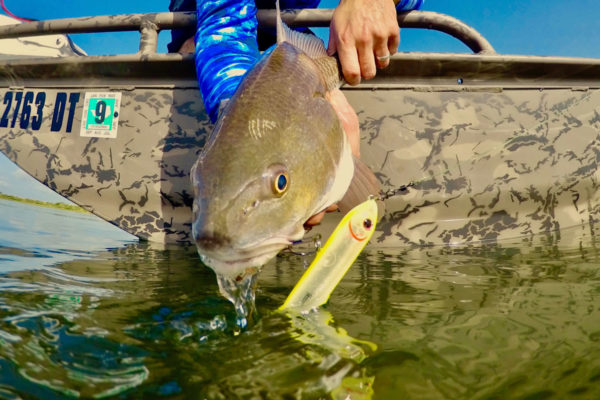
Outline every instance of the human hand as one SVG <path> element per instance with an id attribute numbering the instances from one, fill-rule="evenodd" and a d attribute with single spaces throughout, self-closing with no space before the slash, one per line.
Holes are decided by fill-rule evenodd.
<path id="1" fill-rule="evenodd" d="M 389 56 L 396 53 L 400 40 L 394 0 L 342 0 L 334 12 L 330 27 L 330 33 L 328 51 L 329 56 L 337 53 L 345 80 L 352 85 L 360 84 L 361 78 L 370 79 L 376 75 L 376 66 L 383 69 L 389 65 Z"/>
<path id="2" fill-rule="evenodd" d="M 304 223 L 304 227 L 307 231 L 311 229 L 312 229 L 312 227 L 317 225 L 320 224 L 326 213 L 331 212 L 333 212 L 338 210 L 338 206 L 335 204 L 330 206 L 325 210 L 324 210 L 319 213 L 312 216 Z"/>

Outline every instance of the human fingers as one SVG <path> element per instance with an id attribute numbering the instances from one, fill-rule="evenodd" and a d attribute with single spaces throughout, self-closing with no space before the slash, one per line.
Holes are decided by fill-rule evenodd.
<path id="1" fill-rule="evenodd" d="M 361 80 L 361 66 L 359 60 L 359 55 L 354 44 L 337 43 L 336 46 L 339 60 L 344 78 L 349 85 L 358 85 Z"/>
<path id="2" fill-rule="evenodd" d="M 316 225 L 317 225 L 321 222 L 324 217 L 325 213 L 328 213 L 338 211 L 339 208 L 337 204 L 334 204 L 317 214 L 311 217 L 306 221 L 304 225 L 305 229 L 309 229 Z"/>
<path id="3" fill-rule="evenodd" d="M 352 27 L 348 22 L 347 14 L 343 10 L 338 7 L 335 11 L 330 25 L 329 36 L 329 42 L 327 51 L 328 55 L 332 56 L 337 53 L 343 76 L 347 83 L 351 85 L 356 85 L 360 83 L 360 72 Z"/>
<path id="4" fill-rule="evenodd" d="M 378 68 L 382 69 L 388 66 L 390 62 L 390 58 L 391 54 L 388 47 L 388 40 L 380 40 L 376 45 L 374 49 L 374 55 L 376 63 Z"/>
<path id="5" fill-rule="evenodd" d="M 319 224 L 322 220 L 325 214 L 325 211 L 323 211 L 319 213 L 310 217 L 304 224 L 305 229 L 309 229 Z"/>
<path id="6" fill-rule="evenodd" d="M 393 55 L 397 53 L 400 43 L 400 30 L 399 27 L 396 31 L 395 29 L 395 34 L 393 34 L 388 38 L 388 42 L 387 44 L 390 55 Z"/>
<path id="7" fill-rule="evenodd" d="M 366 79 L 371 79 L 375 76 L 376 72 L 376 68 L 373 47 L 373 43 L 370 41 L 365 41 L 357 44 L 358 56 L 360 67 L 360 72 L 362 77 Z"/>
<path id="8" fill-rule="evenodd" d="M 339 210 L 339 208 L 337 204 L 334 204 L 326 208 L 325 212 L 328 213 L 334 212 Z"/>
<path id="9" fill-rule="evenodd" d="M 360 67 L 358 63 L 358 58 L 353 36 L 349 26 L 345 25 L 338 27 L 337 19 L 339 18 L 342 22 L 346 21 L 335 13 L 330 26 L 329 41 L 327 52 L 330 57 L 337 53 L 344 78 L 350 85 L 356 85 L 360 83 Z"/>

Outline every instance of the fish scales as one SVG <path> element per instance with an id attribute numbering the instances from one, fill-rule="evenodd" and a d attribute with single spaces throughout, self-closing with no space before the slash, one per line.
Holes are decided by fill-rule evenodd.
<path id="1" fill-rule="evenodd" d="M 304 63 L 313 62 L 286 43 L 276 49 L 271 56 L 253 70 L 238 91 L 240 97 L 232 99 L 230 108 L 225 110 L 226 116 L 221 127 L 216 129 L 215 136 L 219 135 L 218 148 L 206 153 L 203 161 L 208 167 L 223 164 L 225 176 L 217 175 L 212 177 L 219 183 L 225 180 L 221 178 L 233 179 L 227 183 L 229 188 L 242 187 L 245 177 L 238 174 L 239 170 L 249 170 L 256 174 L 263 172 L 261 162 L 268 156 L 273 163 L 282 161 L 293 164 L 300 162 L 307 157 L 314 158 L 318 156 L 323 163 L 329 159 L 331 167 L 340 160 L 343 142 L 343 131 L 335 114 L 325 97 L 325 89 L 314 67 L 308 70 L 295 60 L 305 58 Z M 307 172 L 324 172 L 316 170 L 319 163 L 309 163 L 303 166 Z M 242 134 L 258 141 L 240 142 Z M 288 70 L 278 70 L 285 64 L 289 65 Z M 265 146 L 276 151 L 265 152 Z M 296 182 L 303 174 L 293 178 Z"/>

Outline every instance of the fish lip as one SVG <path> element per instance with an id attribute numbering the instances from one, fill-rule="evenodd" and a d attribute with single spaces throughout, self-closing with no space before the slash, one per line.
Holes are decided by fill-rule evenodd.
<path id="1" fill-rule="evenodd" d="M 274 237 L 258 242 L 250 244 L 235 250 L 225 253 L 198 248 L 198 252 L 203 263 L 212 269 L 216 272 L 233 277 L 240 275 L 248 268 L 256 267 L 259 268 L 277 255 L 282 250 L 286 247 L 292 244 L 293 240 L 285 237 Z"/>
<path id="2" fill-rule="evenodd" d="M 252 251 L 252 249 L 276 245 L 283 245 L 282 249 L 283 248 L 293 243 L 294 239 L 291 239 L 287 237 L 280 236 L 278 237 L 268 238 L 264 240 L 255 242 L 244 246 L 239 248 L 239 251 L 242 252 Z"/>
<path id="3" fill-rule="evenodd" d="M 224 261 L 216 258 L 213 258 L 204 254 L 200 254 L 200 257 L 203 263 L 212 269 L 215 273 L 235 278 L 244 275 L 247 270 L 251 268 L 255 268 L 260 269 L 265 263 L 274 258 L 278 251 L 262 254 L 264 255 L 249 258 Z"/>

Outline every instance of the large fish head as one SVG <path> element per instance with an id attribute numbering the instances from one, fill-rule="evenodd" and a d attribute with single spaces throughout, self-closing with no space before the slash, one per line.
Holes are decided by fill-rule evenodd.
<path id="1" fill-rule="evenodd" d="M 194 189 L 193 223 L 192 231 L 202 262 L 218 273 L 232 277 L 242 275 L 249 268 L 258 268 L 275 256 L 281 250 L 304 235 L 304 223 L 310 216 L 331 204 L 329 198 L 338 176 L 334 163 L 329 167 L 313 159 L 314 155 L 309 149 L 303 149 L 301 141 L 293 140 L 284 141 L 278 144 L 238 140 L 234 147 L 229 147 L 225 132 L 217 132 L 214 136 L 222 136 L 213 145 L 209 144 L 192 169 L 192 181 Z M 335 196 L 340 197 L 348 184 L 344 181 Z M 290 134 L 276 134 L 283 139 Z M 240 138 L 249 136 L 240 134 Z"/>

